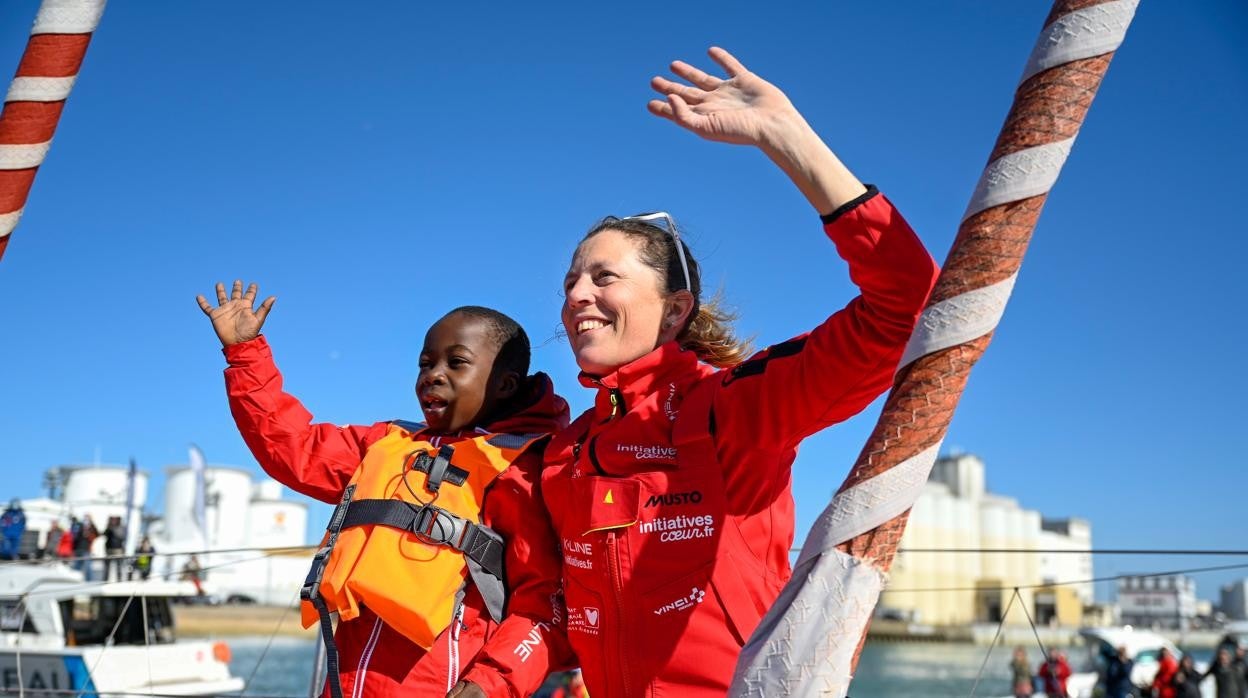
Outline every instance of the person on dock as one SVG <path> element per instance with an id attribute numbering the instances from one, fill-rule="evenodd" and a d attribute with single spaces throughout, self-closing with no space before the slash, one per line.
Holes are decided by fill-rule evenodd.
<path id="1" fill-rule="evenodd" d="M 525 696 L 537 689 L 551 670 L 573 665 L 563 632 L 559 544 L 540 500 L 542 453 L 549 435 L 568 424 L 568 407 L 545 374 L 529 375 L 531 345 L 521 325 L 499 311 L 477 306 L 457 307 L 429 326 L 419 353 L 415 390 L 425 422 L 385 421 L 366 426 L 312 423 L 312 415 L 284 387 L 266 338 L 259 333 L 275 299 L 268 298 L 255 309 L 256 286 L 235 282 L 230 296 L 218 283 L 216 309 L 200 295 L 199 306 L 211 319 L 229 365 L 224 374 L 231 411 L 246 443 L 268 475 L 303 494 L 338 506 L 304 587 L 304 625 L 320 620 L 329 666 L 326 695 L 395 696 Z M 329 611 L 339 612 L 337 628 L 330 637 Z M 407 312 L 396 306 L 396 320 Z"/>
<path id="2" fill-rule="evenodd" d="M 1135 695 L 1135 688 L 1131 679 L 1134 664 L 1125 646 L 1120 646 L 1114 655 L 1109 658 L 1105 671 L 1104 682 L 1106 698 L 1130 698 Z"/>
<path id="3" fill-rule="evenodd" d="M 1175 678 L 1179 670 L 1179 664 L 1167 647 L 1162 647 L 1159 653 L 1158 662 L 1158 668 L 1152 684 L 1152 692 L 1153 698 L 1176 698 Z"/>
<path id="4" fill-rule="evenodd" d="M 90 514 L 85 514 L 82 520 L 70 524 L 73 537 L 73 546 L 74 568 L 82 571 L 85 581 L 92 581 L 95 575 L 94 564 L 92 557 L 92 551 L 94 543 L 99 533 Z"/>
<path id="5" fill-rule="evenodd" d="M 1028 658 L 1025 649 L 1021 646 L 1015 647 L 1010 666 L 1012 677 L 1011 684 L 1014 698 L 1031 698 L 1034 692 L 1034 686 Z"/>
<path id="6" fill-rule="evenodd" d="M 150 578 L 154 557 L 156 551 L 148 536 L 144 536 L 136 550 L 133 560 L 133 571 L 138 573 L 140 579 L 145 581 Z"/>
<path id="7" fill-rule="evenodd" d="M 1196 667 L 1193 657 L 1189 654 L 1184 654 L 1173 677 L 1172 682 L 1175 698 L 1201 698 L 1201 685 L 1202 676 Z"/>
<path id="8" fill-rule="evenodd" d="M 203 569 L 196 554 L 191 554 L 181 570 L 181 580 L 191 582 L 195 589 L 196 595 L 202 597 L 205 593 L 202 585 L 203 577 Z"/>
<path id="9" fill-rule="evenodd" d="M 73 556 L 74 538 L 72 531 L 68 529 L 61 532 L 58 539 L 55 544 L 55 555 L 58 559 L 67 560 Z"/>
<path id="10" fill-rule="evenodd" d="M 1224 647 L 1219 649 L 1215 659 L 1201 678 L 1202 681 L 1212 676 L 1215 683 L 1215 694 L 1217 698 L 1244 698 L 1242 688 L 1244 679 L 1241 671 L 1235 666 L 1234 658 L 1229 649 Z"/>
<path id="11" fill-rule="evenodd" d="M 105 547 L 105 581 L 121 581 L 123 577 L 123 567 L 125 552 L 126 531 L 120 516 L 110 516 L 104 533 Z"/>
<path id="12" fill-rule="evenodd" d="M 26 517 L 19 499 L 15 498 L 10 501 L 8 508 L 0 516 L 0 560 L 18 560 L 21 546 L 21 540 L 26 528 Z"/>
<path id="13" fill-rule="evenodd" d="M 1245 658 L 1248 649 L 1242 645 L 1238 645 L 1235 649 L 1232 665 L 1235 670 L 1235 675 L 1238 682 L 1238 689 L 1241 698 L 1248 698 L 1248 662 Z"/>
<path id="14" fill-rule="evenodd" d="M 1048 657 L 1039 667 L 1038 674 L 1041 680 L 1043 690 L 1047 698 L 1067 698 L 1067 682 L 1072 672 L 1064 653 L 1055 648 L 1049 650 Z"/>
<path id="15" fill-rule="evenodd" d="M 45 559 L 56 559 L 58 556 L 58 549 L 65 532 L 62 528 L 58 520 L 54 519 L 50 524 L 44 539 L 44 544 L 40 552 L 40 558 Z"/>

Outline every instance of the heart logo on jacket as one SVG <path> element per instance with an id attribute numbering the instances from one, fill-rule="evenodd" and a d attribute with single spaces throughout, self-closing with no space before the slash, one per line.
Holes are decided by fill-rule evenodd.
<path id="1" fill-rule="evenodd" d="M 585 607 L 585 616 L 587 621 L 590 626 L 597 627 L 599 619 L 599 609 L 591 607 Z"/>

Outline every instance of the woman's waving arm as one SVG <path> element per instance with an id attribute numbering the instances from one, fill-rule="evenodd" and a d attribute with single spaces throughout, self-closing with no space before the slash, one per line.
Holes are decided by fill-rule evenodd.
<path id="1" fill-rule="evenodd" d="M 830 214 L 864 194 L 867 189 L 840 161 L 809 125 L 780 89 L 750 71 L 726 50 L 713 46 L 708 54 L 728 75 L 727 79 L 716 77 L 682 61 L 672 62 L 671 71 L 689 84 L 657 76 L 650 82 L 653 88 L 666 96 L 666 100 L 653 100 L 647 105 L 653 114 L 667 119 L 708 140 L 759 147 L 773 162 L 783 170 L 820 214 Z"/>
<path id="2" fill-rule="evenodd" d="M 757 446 L 787 448 L 820 429 L 856 414 L 889 387 L 894 370 L 938 273 L 937 266 L 900 213 L 873 187 L 866 187 L 838 160 L 780 89 L 750 71 L 725 50 L 712 47 L 710 56 L 729 76 L 721 79 L 677 60 L 671 70 L 688 84 L 656 76 L 650 84 L 667 98 L 649 102 L 650 111 L 712 141 L 757 146 L 787 174 L 821 216 L 825 231 L 849 267 L 850 277 L 862 293 L 811 332 L 768 349 L 726 373 L 715 407 L 721 434 L 742 435 Z"/>

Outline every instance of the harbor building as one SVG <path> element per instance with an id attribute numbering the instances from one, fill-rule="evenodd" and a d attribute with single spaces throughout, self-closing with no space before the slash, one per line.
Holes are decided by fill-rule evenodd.
<path id="1" fill-rule="evenodd" d="M 1161 575 L 1157 576 L 1134 576 L 1118 579 L 1117 599 L 1121 612 L 1121 622 L 1133 626 L 1153 629 L 1187 631 L 1192 628 L 1192 622 L 1197 614 L 1197 604 L 1195 582 L 1192 578 L 1181 575 Z"/>
<path id="2" fill-rule="evenodd" d="M 1060 582 L 1080 582 L 1069 585 L 1087 607 L 1094 603 L 1093 565 L 1091 551 L 1091 527 L 1088 521 L 1078 518 L 1061 519 L 1041 519 L 1040 545 L 1042 550 L 1071 551 L 1058 553 L 1042 552 L 1039 557 L 1042 582 L 1049 584 Z"/>
<path id="3" fill-rule="evenodd" d="M 1248 579 L 1241 579 L 1220 588 L 1219 610 L 1226 616 L 1227 620 L 1248 620 Z"/>
<path id="4" fill-rule="evenodd" d="M 1004 614 L 1008 625 L 1026 624 L 1028 613 L 1038 624 L 1071 627 L 1081 624 L 1084 605 L 1092 604 L 1092 582 L 1070 584 L 1066 582 L 1091 580 L 1091 524 L 1084 519 L 1045 519 L 1040 512 L 1022 507 L 1015 499 L 986 491 L 984 461 L 972 454 L 958 454 L 938 458 L 922 493 L 911 512 L 900 546 L 903 550 L 894 561 L 887 590 L 882 593 L 879 614 L 929 625 L 960 625 L 1000 622 Z M 1017 586 L 1026 614 L 1009 605 Z M 982 550 L 1023 551 L 995 553 Z M 952 548 L 967 552 L 946 552 Z M 1042 550 L 1071 551 L 1047 553 Z"/>

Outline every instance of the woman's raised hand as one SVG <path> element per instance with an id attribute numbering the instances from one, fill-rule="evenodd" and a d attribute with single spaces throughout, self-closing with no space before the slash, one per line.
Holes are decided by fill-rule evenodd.
<path id="1" fill-rule="evenodd" d="M 781 90 L 751 72 L 727 51 L 713 46 L 709 51 L 710 57 L 727 72 L 728 79 L 715 77 L 681 61 L 671 63 L 671 70 L 690 85 L 658 76 L 651 80 L 652 88 L 666 96 L 666 100 L 651 100 L 648 105 L 650 111 L 712 141 L 758 146 L 777 165 L 784 171 L 819 213 L 828 214 L 865 193 L 866 189 L 841 162 L 806 122 Z"/>
<path id="2" fill-rule="evenodd" d="M 264 300 L 257 309 L 254 306 L 258 288 L 256 283 L 251 283 L 244 294 L 242 280 L 235 280 L 228 298 L 223 283 L 217 283 L 215 288 L 219 307 L 213 308 L 204 295 L 198 295 L 196 299 L 202 311 L 210 318 L 215 332 L 224 346 L 228 346 L 256 338 L 259 334 L 264 322 L 276 299 L 273 295 Z"/>
<path id="3" fill-rule="evenodd" d="M 652 99 L 647 106 L 653 114 L 666 118 L 708 140 L 745 145 L 767 145 L 775 131 L 802 120 L 793 105 L 781 90 L 750 71 L 726 50 L 714 46 L 707 53 L 728 75 L 727 79 L 716 77 L 682 61 L 676 61 L 671 64 L 672 73 L 691 84 L 680 83 L 657 75 L 650 85 L 658 92 L 666 96 L 666 100 Z"/>

